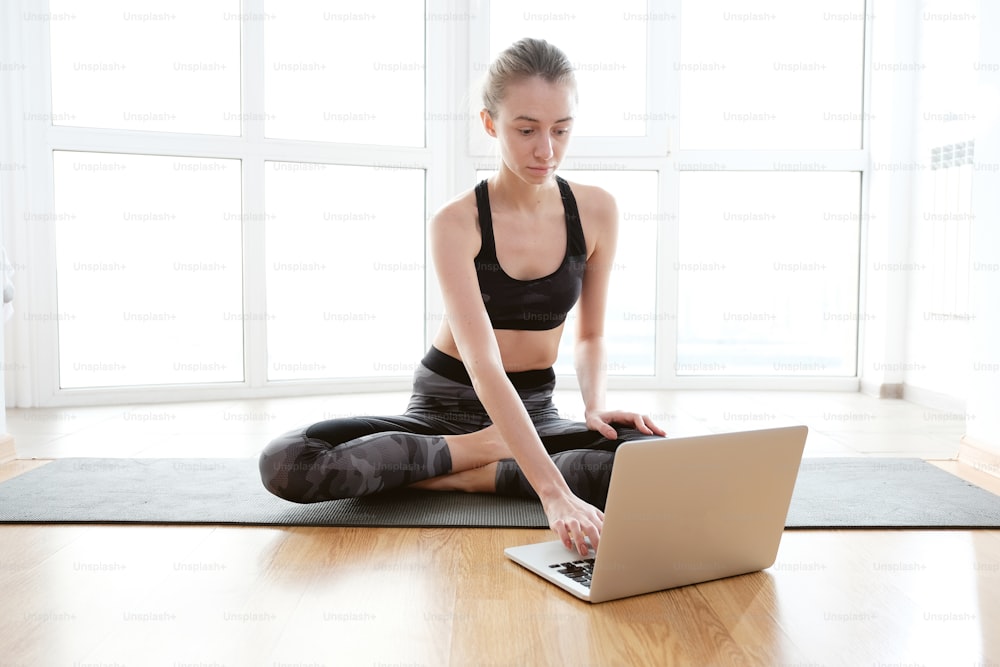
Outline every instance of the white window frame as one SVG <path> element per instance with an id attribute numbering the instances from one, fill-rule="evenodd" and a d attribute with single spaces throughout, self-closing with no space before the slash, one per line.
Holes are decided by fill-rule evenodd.
<path id="1" fill-rule="evenodd" d="M 57 150 L 240 159 L 243 173 L 242 200 L 244 219 L 262 219 L 264 161 L 281 161 L 370 166 L 403 165 L 426 170 L 425 210 L 431 212 L 451 195 L 448 154 L 455 142 L 448 136 L 450 129 L 441 123 L 427 123 L 425 147 L 392 147 L 264 138 L 263 119 L 251 113 L 244 122 L 242 137 L 88 128 L 27 122 L 25 110 L 51 110 L 51 90 L 49 22 L 41 21 L 21 22 L 22 12 L 48 15 L 48 0 L 12 0 L 0 6 L 0 21 L 12 33 L 2 60 L 23 63 L 30 75 L 4 81 L 3 125 L 10 128 L 13 163 L 31 165 L 30 172 L 8 180 L 3 208 L 9 254 L 18 258 L 17 293 L 9 346 L 12 358 L 25 361 L 17 374 L 7 374 L 9 402 L 19 407 L 57 406 L 303 395 L 344 392 L 401 390 L 410 387 L 410 378 L 334 378 L 323 380 L 267 381 L 266 321 L 248 317 L 244 323 L 244 378 L 242 382 L 60 389 L 57 321 L 35 316 L 57 312 L 55 273 L 55 238 L 52 152 Z M 455 98 L 454 86 L 448 76 L 455 33 L 464 33 L 460 21 L 438 20 L 425 23 L 427 114 L 437 111 L 435 101 Z M 264 60 L 262 20 L 244 20 L 241 29 L 241 108 L 262 109 Z M 264 312 L 264 226 L 250 224 L 243 227 L 244 312 Z M 454 17 L 455 8 L 445 0 L 427 0 L 425 12 Z M 263 0 L 243 0 L 240 12 L 248 16 L 264 16 Z M 36 216 L 35 222 L 24 221 L 25 213 Z"/>
<path id="2" fill-rule="evenodd" d="M 563 170 L 587 169 L 656 170 L 659 174 L 659 206 L 656 219 L 666 221 L 657 237 L 658 286 L 655 307 L 661 313 L 677 312 L 678 260 L 678 225 L 672 224 L 679 219 L 679 171 L 706 167 L 723 171 L 773 171 L 777 164 L 823 165 L 827 171 L 861 171 L 862 185 L 860 208 L 863 240 L 868 208 L 869 139 L 871 22 L 865 21 L 865 64 L 861 147 L 855 150 L 685 150 L 678 148 L 679 122 L 678 90 L 679 72 L 669 63 L 680 62 L 681 21 L 677 18 L 647 22 L 647 109 L 651 116 L 666 112 L 666 123 L 647 123 L 647 137 L 574 137 L 562 166 Z M 652 376 L 608 376 L 609 389 L 764 389 L 858 391 L 859 377 L 705 376 L 677 375 L 676 368 L 677 329 L 675 321 L 656 321 L 655 372 Z M 481 0 L 481 16 L 470 24 L 470 42 L 476 46 L 469 59 L 468 78 L 470 85 L 479 80 L 473 64 L 486 61 L 489 44 L 489 0 Z M 479 141 L 470 140 L 467 158 L 475 164 L 467 182 L 472 183 L 474 169 L 491 167 L 495 161 Z M 681 0 L 647 0 L 650 15 L 681 17 Z M 560 376 L 560 386 L 577 386 L 575 376 Z M 859 283 L 859 305 L 864 289 Z M 860 338 L 856 349 L 860 355 Z M 582 91 L 584 101 L 588 91 Z"/>
<path id="3" fill-rule="evenodd" d="M 468 112 L 469 83 L 479 80 L 472 64 L 487 59 L 489 0 L 426 0 L 426 13 L 451 18 L 426 21 L 426 112 L 430 118 L 456 117 L 458 122 L 427 122 L 425 148 L 371 146 L 264 139 L 262 120 L 246 120 L 243 136 L 233 137 L 54 126 L 25 120 L 26 110 L 51 110 L 48 23 L 36 20 L 22 27 L 21 12 L 47 13 L 48 0 L 11 0 L 0 5 L 0 24 L 6 26 L 0 60 L 25 64 L 23 75 L 0 78 L 0 118 L 8 134 L 0 136 L 0 147 L 13 164 L 30 165 L 30 169 L 0 175 L 0 206 L 7 249 L 18 269 L 14 319 L 8 324 L 7 367 L 18 371 L 6 374 L 8 404 L 24 407 L 247 398 L 409 389 L 410 377 L 267 382 L 265 322 L 251 317 L 244 324 L 244 382 L 85 389 L 60 389 L 56 321 L 24 318 L 25 314 L 56 313 L 55 221 L 37 219 L 53 212 L 52 150 L 71 150 L 242 159 L 244 218 L 262 214 L 264 160 L 362 165 L 404 164 L 426 169 L 426 215 L 472 184 L 477 169 L 494 165 L 477 136 L 482 132 L 477 115 Z M 667 111 L 670 121 L 648 123 L 646 137 L 576 137 L 563 169 L 620 168 L 659 172 L 659 220 L 677 220 L 679 170 L 696 165 L 721 165 L 722 170 L 772 170 L 776 163 L 824 164 L 828 170 L 861 171 L 862 261 L 868 206 L 871 24 L 866 22 L 862 148 L 844 151 L 717 151 L 677 150 L 671 139 L 678 135 L 677 72 L 666 64 L 680 61 L 680 20 L 648 22 L 647 103 L 650 114 Z M 672 323 L 657 325 L 653 376 L 610 376 L 610 389 L 772 389 L 857 391 L 859 377 L 701 377 L 676 375 L 676 326 Z M 241 91 L 243 108 L 260 108 L 263 98 L 263 24 L 253 20 L 242 23 Z M 248 313 L 264 311 L 264 242 L 262 225 L 247 225 L 244 230 L 244 307 Z M 661 312 L 677 312 L 676 227 L 656 240 L 659 272 L 656 308 Z M 443 307 L 430 256 L 425 257 L 425 340 L 429 343 L 438 327 Z M 680 0 L 648 0 L 649 12 L 681 16 Z M 262 16 L 263 0 L 243 0 L 242 13 Z M 576 387 L 575 376 L 560 376 L 560 388 Z M 861 271 L 859 294 L 864 295 L 865 271 Z M 36 216 L 29 224 L 24 214 Z"/>

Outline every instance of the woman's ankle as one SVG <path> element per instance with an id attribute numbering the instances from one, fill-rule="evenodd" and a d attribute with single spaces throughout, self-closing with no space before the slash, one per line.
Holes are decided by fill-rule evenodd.
<path id="1" fill-rule="evenodd" d="M 496 488 L 496 477 L 497 463 L 493 462 L 482 466 L 442 476 L 427 479 L 410 485 L 411 488 L 436 491 L 460 491 L 472 493 L 494 493 Z"/>

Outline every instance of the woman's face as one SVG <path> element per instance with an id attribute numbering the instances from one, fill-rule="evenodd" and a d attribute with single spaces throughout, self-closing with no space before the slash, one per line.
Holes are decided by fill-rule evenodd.
<path id="1" fill-rule="evenodd" d="M 505 167 L 528 184 L 539 185 L 551 178 L 562 160 L 569 142 L 575 107 L 575 91 L 572 85 L 547 82 L 540 77 L 531 77 L 507 86 L 505 97 L 498 107 L 495 119 L 485 109 L 481 114 L 487 133 L 498 138 L 501 159 Z"/>

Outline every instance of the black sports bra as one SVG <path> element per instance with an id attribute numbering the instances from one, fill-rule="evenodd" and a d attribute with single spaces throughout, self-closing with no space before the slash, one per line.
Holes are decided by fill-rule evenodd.
<path id="1" fill-rule="evenodd" d="M 498 262 L 489 201 L 487 180 L 480 182 L 475 189 L 482 240 L 481 250 L 474 260 L 484 304 L 494 329 L 535 330 L 547 330 L 555 328 L 564 322 L 567 314 L 580 296 L 586 264 L 586 246 L 576 201 L 567 182 L 556 175 L 564 208 L 567 231 L 567 247 L 562 263 L 552 274 L 533 280 L 517 280 L 506 274 Z"/>

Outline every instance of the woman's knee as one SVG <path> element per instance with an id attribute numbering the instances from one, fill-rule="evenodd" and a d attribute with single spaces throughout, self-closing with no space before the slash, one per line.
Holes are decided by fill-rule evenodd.
<path id="1" fill-rule="evenodd" d="M 272 494 L 289 501 L 303 503 L 311 501 L 305 499 L 301 482 L 304 463 L 302 455 L 306 448 L 307 439 L 304 427 L 283 434 L 272 440 L 262 451 L 259 458 L 259 469 L 263 485 Z"/>

